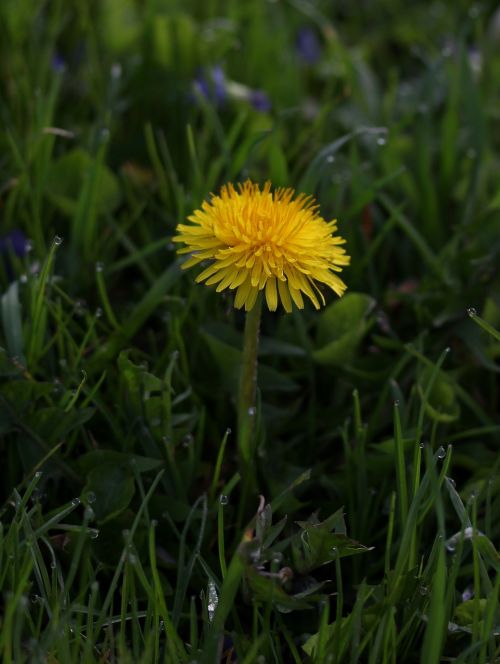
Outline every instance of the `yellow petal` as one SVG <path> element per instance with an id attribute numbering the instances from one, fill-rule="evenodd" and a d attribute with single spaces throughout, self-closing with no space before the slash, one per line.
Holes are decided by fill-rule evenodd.
<path id="1" fill-rule="evenodd" d="M 267 280 L 265 290 L 266 299 L 268 307 L 270 311 L 276 311 L 278 302 L 278 297 L 277 292 L 276 281 L 275 277 L 272 277 Z"/>

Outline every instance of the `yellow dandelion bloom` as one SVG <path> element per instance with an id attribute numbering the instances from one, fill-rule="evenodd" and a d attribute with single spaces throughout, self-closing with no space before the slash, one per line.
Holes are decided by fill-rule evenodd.
<path id="1" fill-rule="evenodd" d="M 347 287 L 336 273 L 351 261 L 342 246 L 346 241 L 334 233 L 337 229 L 336 220 L 327 222 L 318 213 L 318 207 L 312 197 L 302 194 L 294 198 L 294 190 L 281 188 L 272 192 L 270 181 L 261 190 L 259 185 L 248 180 L 236 188 L 231 184 L 223 186 L 219 195 L 214 195 L 188 218 L 191 224 L 179 224 L 174 241 L 185 244 L 177 253 L 191 255 L 182 267 L 189 268 L 203 261 L 212 261 L 195 280 L 210 285 L 217 284 L 217 292 L 227 289 L 236 291 L 235 306 L 249 311 L 255 304 L 259 291 L 264 290 L 269 310 L 276 311 L 279 298 L 286 312 L 292 312 L 292 300 L 300 310 L 304 307 L 303 293 L 309 298 L 317 310 L 326 301 L 317 283 L 325 284 L 341 297 Z"/>

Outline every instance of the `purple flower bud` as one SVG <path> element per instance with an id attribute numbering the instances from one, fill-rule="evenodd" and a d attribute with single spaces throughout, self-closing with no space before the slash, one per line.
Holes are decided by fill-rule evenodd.
<path id="1" fill-rule="evenodd" d="M 20 258 L 26 255 L 27 251 L 27 240 L 24 234 L 20 230 L 16 229 L 6 235 L 0 238 L 0 254 L 7 256 L 11 253 L 13 253 Z"/>
<path id="2" fill-rule="evenodd" d="M 307 64 L 314 64 L 321 58 L 321 45 L 316 33 L 311 27 L 303 27 L 298 31 L 296 39 L 296 50 L 300 59 Z"/>
<path id="3" fill-rule="evenodd" d="M 271 110 L 272 105 L 269 98 L 266 93 L 262 90 L 252 90 L 249 96 L 249 100 L 254 109 L 260 112 L 266 112 Z"/>
<path id="4" fill-rule="evenodd" d="M 64 59 L 59 53 L 55 52 L 52 57 L 52 63 L 51 61 L 52 70 L 57 73 L 60 73 L 65 71 L 66 67 L 66 63 Z"/>
<path id="5" fill-rule="evenodd" d="M 196 90 L 208 101 L 212 102 L 214 105 L 219 106 L 225 102 L 227 95 L 225 74 L 223 70 L 219 65 L 208 69 L 201 68 L 198 72 L 193 82 Z"/>

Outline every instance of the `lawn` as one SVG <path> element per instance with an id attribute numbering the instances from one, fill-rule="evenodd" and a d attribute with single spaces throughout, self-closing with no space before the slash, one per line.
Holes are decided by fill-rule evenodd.
<path id="1" fill-rule="evenodd" d="M 500 11 L 494 2 L 373 0 L 1 0 L 0 17 L 0 659 L 3 663 L 328 664 L 482 664 L 500 662 L 500 273 Z M 314 218 L 318 231 L 293 249 L 305 272 L 284 272 L 257 295 L 227 287 L 259 258 L 242 265 L 218 287 L 195 280 L 212 266 L 211 255 L 192 253 L 185 237 L 196 237 L 197 210 L 218 204 L 222 186 L 232 182 L 239 201 L 251 181 L 267 192 L 250 219 L 264 233 L 295 189 L 296 219 Z M 318 266 L 331 247 L 346 294 Z M 350 262 L 322 231 L 332 219 Z M 227 231 L 256 232 L 229 211 Z M 283 236 L 269 251 L 279 263 L 289 249 Z M 305 273 L 319 280 L 311 298 Z M 268 279 L 263 269 L 256 274 L 255 290 Z"/>

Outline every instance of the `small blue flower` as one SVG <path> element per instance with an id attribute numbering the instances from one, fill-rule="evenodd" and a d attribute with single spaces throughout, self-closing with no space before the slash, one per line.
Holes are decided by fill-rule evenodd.
<path id="1" fill-rule="evenodd" d="M 249 95 L 249 100 L 254 109 L 260 112 L 267 112 L 271 110 L 272 106 L 271 102 L 267 94 L 262 90 L 257 89 L 251 91 Z"/>
<path id="2" fill-rule="evenodd" d="M 209 69 L 201 68 L 193 82 L 196 90 L 200 94 L 208 101 L 212 102 L 215 106 L 222 106 L 226 100 L 227 96 L 226 78 L 223 69 L 219 66 L 215 66 Z"/>
<path id="3" fill-rule="evenodd" d="M 29 244 L 24 234 L 20 230 L 16 229 L 0 238 L 0 259 L 2 260 L 3 266 L 9 282 L 14 279 L 14 273 L 12 265 L 11 256 L 14 255 L 20 258 L 24 257 L 29 251 Z"/>
<path id="4" fill-rule="evenodd" d="M 299 57 L 305 64 L 314 64 L 321 58 L 321 44 L 315 31 L 309 27 L 303 27 L 298 31 L 296 39 L 296 50 Z"/>
<path id="5" fill-rule="evenodd" d="M 66 67 L 66 62 L 62 56 L 59 53 L 55 52 L 52 57 L 52 63 L 51 61 L 52 70 L 57 73 L 61 73 L 65 71 Z"/>
<path id="6" fill-rule="evenodd" d="M 17 257 L 21 258 L 27 254 L 27 250 L 28 244 L 25 235 L 20 230 L 16 229 L 6 235 L 0 238 L 0 254 L 7 257 L 10 253 L 14 253 Z"/>

